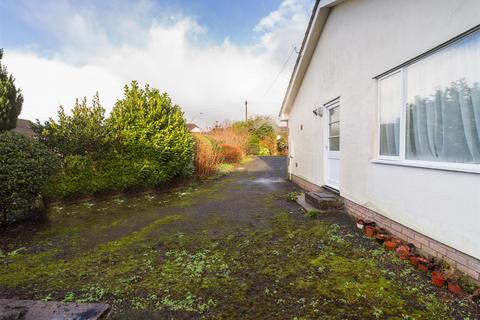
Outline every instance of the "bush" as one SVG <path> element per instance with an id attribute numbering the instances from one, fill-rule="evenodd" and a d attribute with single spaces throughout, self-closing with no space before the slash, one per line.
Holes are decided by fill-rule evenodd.
<path id="1" fill-rule="evenodd" d="M 237 146 L 241 151 L 243 155 L 247 154 L 248 150 L 248 143 L 250 135 L 247 128 L 232 125 L 227 124 L 215 128 L 210 132 L 206 135 L 219 142 L 221 144 L 225 144 Z"/>
<path id="2" fill-rule="evenodd" d="M 223 161 L 223 157 L 222 150 L 217 144 L 215 140 L 210 138 L 210 139 L 202 135 L 198 134 L 194 136 L 196 141 L 195 162 L 195 174 L 200 177 L 206 177 L 215 173 L 219 164 Z"/>
<path id="3" fill-rule="evenodd" d="M 41 194 L 42 187 L 46 184 L 56 169 L 58 164 L 58 160 L 56 156 L 44 146 L 34 139 L 9 131 L 0 132 L 0 225 L 13 223 L 30 218 L 34 218 L 38 216 L 43 206 Z"/>
<path id="4" fill-rule="evenodd" d="M 242 158 L 242 152 L 240 148 L 236 146 L 232 145 L 225 144 L 221 146 L 222 150 L 223 157 L 223 161 L 227 163 L 238 163 Z"/>
<path id="5" fill-rule="evenodd" d="M 1 60 L 3 56 L 3 51 L 4 50 L 0 49 L 0 130 L 10 130 L 15 128 L 16 126 L 18 115 L 20 114 L 23 102 L 23 97 L 19 89 L 16 88 L 15 84 L 15 80 L 12 75 L 9 75 L 6 69 L 6 67 L 1 64 Z"/>
<path id="6" fill-rule="evenodd" d="M 125 86 L 124 99 L 118 100 L 112 111 L 110 118 L 105 119 L 104 110 L 100 105 L 97 93 L 90 108 L 84 98 L 83 103 L 76 102 L 71 115 L 66 115 L 62 107 L 58 115 L 58 121 L 51 119 L 42 125 L 38 123 L 36 129 L 45 144 L 63 156 L 63 167 L 45 190 L 47 195 L 52 198 L 65 198 L 109 192 L 142 189 L 155 187 L 179 178 L 192 174 L 194 169 L 194 140 L 187 128 L 180 107 L 172 104 L 171 100 L 167 94 L 151 88 L 147 85 L 144 89 L 140 89 L 135 81 L 129 86 Z"/>
<path id="7" fill-rule="evenodd" d="M 100 153 L 105 153 L 109 150 L 109 145 L 107 141 L 107 129 L 105 125 L 105 110 L 100 104 L 98 92 L 93 98 L 91 107 L 87 105 L 87 100 L 85 97 L 81 102 L 77 99 L 74 106 L 71 111 L 71 115 L 66 114 L 62 106 L 58 112 L 58 120 L 50 119 L 42 124 L 38 120 L 33 128 L 43 143 L 56 152 L 63 156 L 80 155 L 87 155 L 95 156 Z"/>
<path id="8" fill-rule="evenodd" d="M 114 143 L 119 154 L 125 159 L 141 164 L 140 171 L 150 173 L 149 179 L 157 185 L 177 178 L 191 175 L 194 170 L 194 138 L 187 128 L 181 109 L 178 105 L 173 105 L 167 93 L 162 94 L 156 89 L 152 89 L 147 85 L 144 89 L 140 89 L 134 80 L 130 87 L 125 86 L 123 100 L 118 100 L 113 109 L 110 118 L 107 122 Z"/>
<path id="9" fill-rule="evenodd" d="M 233 124 L 232 127 L 236 130 L 247 130 L 248 134 L 247 147 L 247 151 L 249 154 L 270 155 L 278 155 L 277 140 L 277 135 L 279 131 L 278 125 L 276 124 L 274 120 L 269 117 L 263 117 L 257 116 L 244 121 L 240 121 Z"/>
<path id="10" fill-rule="evenodd" d="M 67 156 L 64 160 L 62 170 L 55 177 L 45 190 L 46 196 L 53 199 L 64 198 L 72 198 L 80 196 L 100 194 L 110 192 L 142 189 L 156 186 L 158 183 L 157 177 L 162 169 L 158 163 L 152 162 L 145 159 L 135 159 L 129 160 L 112 153 L 105 158 L 93 159 L 87 156 Z"/>

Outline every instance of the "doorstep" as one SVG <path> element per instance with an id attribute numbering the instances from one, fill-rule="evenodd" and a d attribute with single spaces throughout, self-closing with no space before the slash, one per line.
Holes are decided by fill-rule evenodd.
<path id="1" fill-rule="evenodd" d="M 305 201 L 312 206 L 319 210 L 325 211 L 334 210 L 339 210 L 343 208 L 342 200 L 338 196 L 331 192 L 326 191 L 322 191 L 318 192 L 309 192 L 305 193 Z"/>

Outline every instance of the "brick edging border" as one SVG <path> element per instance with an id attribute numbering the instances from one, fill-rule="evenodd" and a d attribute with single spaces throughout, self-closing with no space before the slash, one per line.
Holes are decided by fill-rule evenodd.
<path id="1" fill-rule="evenodd" d="M 345 209 L 347 213 L 357 219 L 360 218 L 375 221 L 377 225 L 387 230 L 392 234 L 404 241 L 415 245 L 419 251 L 429 257 L 433 257 L 438 260 L 442 260 L 452 267 L 464 273 L 474 280 L 478 285 L 480 282 L 480 260 L 424 235 L 391 219 L 386 217 L 379 213 L 347 199 L 342 197 L 345 205 Z M 291 181 L 304 190 L 311 191 L 318 191 L 323 189 L 319 186 L 312 183 L 301 177 L 291 174 Z"/>

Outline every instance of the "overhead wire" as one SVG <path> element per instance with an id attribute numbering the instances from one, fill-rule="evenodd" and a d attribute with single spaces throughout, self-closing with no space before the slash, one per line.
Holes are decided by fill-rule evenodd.
<path id="1" fill-rule="evenodd" d="M 287 65 L 294 53 L 299 54 L 295 45 L 292 46 L 292 50 L 290 53 L 288 57 L 282 66 L 280 70 L 272 82 L 264 93 L 261 97 L 257 102 L 258 103 L 260 103 L 267 95 L 273 87 L 286 67 Z"/>

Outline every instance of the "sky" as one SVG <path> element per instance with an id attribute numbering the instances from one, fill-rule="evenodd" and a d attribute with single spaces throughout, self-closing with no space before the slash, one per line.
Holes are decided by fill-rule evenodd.
<path id="1" fill-rule="evenodd" d="M 4 63 L 16 79 L 16 85 L 22 89 L 25 100 L 20 118 L 45 120 L 55 116 L 61 104 L 68 111 L 76 99 L 86 96 L 90 99 L 98 90 L 102 105 L 109 111 L 122 96 L 124 86 L 134 80 L 168 92 L 174 102 L 182 107 L 187 121 L 193 121 L 204 127 L 217 121 L 238 120 L 244 118 L 244 101 L 248 100 L 250 114 L 277 116 L 304 34 L 313 5 L 314 0 L 107 0 L 0 0 L 0 48 L 4 48 Z"/>

